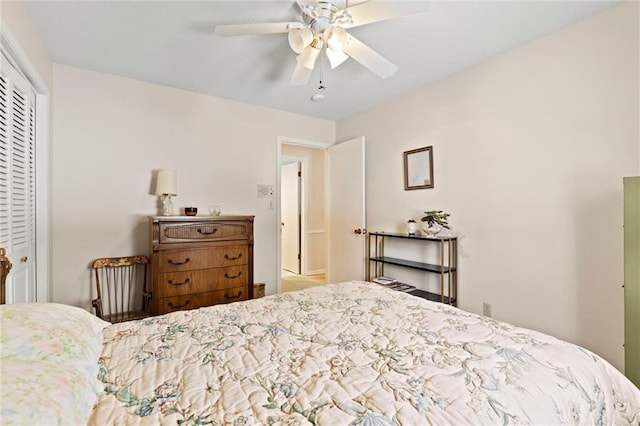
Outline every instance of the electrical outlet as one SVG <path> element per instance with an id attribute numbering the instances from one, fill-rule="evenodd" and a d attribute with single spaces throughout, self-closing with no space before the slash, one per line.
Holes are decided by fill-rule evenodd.
<path id="1" fill-rule="evenodd" d="M 482 314 L 485 316 L 490 317 L 492 317 L 492 305 L 488 303 L 484 302 L 483 303 L 483 310 Z"/>
<path id="2" fill-rule="evenodd" d="M 273 199 L 269 199 L 268 202 L 268 208 L 269 210 L 273 210 L 274 208 L 274 203 Z"/>

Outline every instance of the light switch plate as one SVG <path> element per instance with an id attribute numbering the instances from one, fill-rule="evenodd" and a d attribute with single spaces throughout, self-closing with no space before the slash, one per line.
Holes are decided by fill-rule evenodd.
<path id="1" fill-rule="evenodd" d="M 269 185 L 258 184 L 258 188 L 257 193 L 258 198 L 269 198 Z"/>
<path id="2" fill-rule="evenodd" d="M 275 189 L 274 185 L 257 184 L 257 193 L 258 198 L 274 198 L 275 193 Z"/>

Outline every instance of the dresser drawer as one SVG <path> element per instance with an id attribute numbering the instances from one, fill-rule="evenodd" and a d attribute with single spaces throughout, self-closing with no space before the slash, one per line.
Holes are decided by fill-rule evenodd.
<path id="1" fill-rule="evenodd" d="M 190 271 L 166 273 L 159 274 L 158 291 L 158 297 L 163 297 L 183 295 L 246 286 L 248 285 L 248 265 L 242 265 L 223 268 L 216 268 Z"/>
<path id="2" fill-rule="evenodd" d="M 238 301 L 247 300 L 247 287 L 237 287 L 223 290 L 179 296 L 159 298 L 159 314 L 163 314 L 175 311 L 189 309 L 194 309 L 206 306 L 224 303 L 228 303 Z"/>
<path id="3" fill-rule="evenodd" d="M 159 223 L 159 243 L 174 243 L 200 241 L 214 241 L 221 240 L 248 239 L 250 234 L 248 226 L 244 223 L 212 221 L 211 222 L 203 221 L 196 223 L 187 223 L 183 224 L 177 223 Z"/>
<path id="4" fill-rule="evenodd" d="M 167 272 L 186 271 L 210 268 L 214 266 L 226 267 L 229 266 L 246 265 L 248 261 L 248 249 L 246 245 L 229 245 L 231 246 L 213 247 L 197 249 L 169 250 L 159 252 L 157 257 L 158 263 L 158 271 L 161 273 Z"/>

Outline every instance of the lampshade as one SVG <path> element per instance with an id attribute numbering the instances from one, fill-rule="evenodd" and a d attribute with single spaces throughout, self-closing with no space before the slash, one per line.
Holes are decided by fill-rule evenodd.
<path id="1" fill-rule="evenodd" d="M 339 52 L 343 52 L 344 46 L 348 40 L 348 35 L 345 29 L 341 27 L 334 27 L 329 30 L 326 34 L 326 43 L 329 48 L 335 51 Z"/>
<path id="2" fill-rule="evenodd" d="M 313 33 L 310 29 L 306 28 L 302 28 L 300 29 L 290 29 L 288 35 L 288 40 L 291 48 L 297 53 L 301 53 L 307 45 L 308 46 L 313 40 Z"/>
<path id="3" fill-rule="evenodd" d="M 297 60 L 306 68 L 313 69 L 322 49 L 322 40 L 314 39 L 311 44 L 304 48 L 301 54 L 297 56 Z"/>
<path id="4" fill-rule="evenodd" d="M 157 174 L 156 185 L 156 189 L 155 194 L 158 195 L 165 195 L 165 194 L 173 196 L 177 195 L 177 174 L 175 170 L 159 170 Z"/>

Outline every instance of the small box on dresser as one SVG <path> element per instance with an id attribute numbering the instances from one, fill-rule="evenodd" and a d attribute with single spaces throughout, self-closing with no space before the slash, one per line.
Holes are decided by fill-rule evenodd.
<path id="1" fill-rule="evenodd" d="M 184 216 L 155 216 L 149 218 L 150 232 L 151 273 L 150 286 L 152 293 L 150 310 L 154 316 L 174 311 L 245 300 L 253 298 L 253 216 L 188 217 Z"/>

